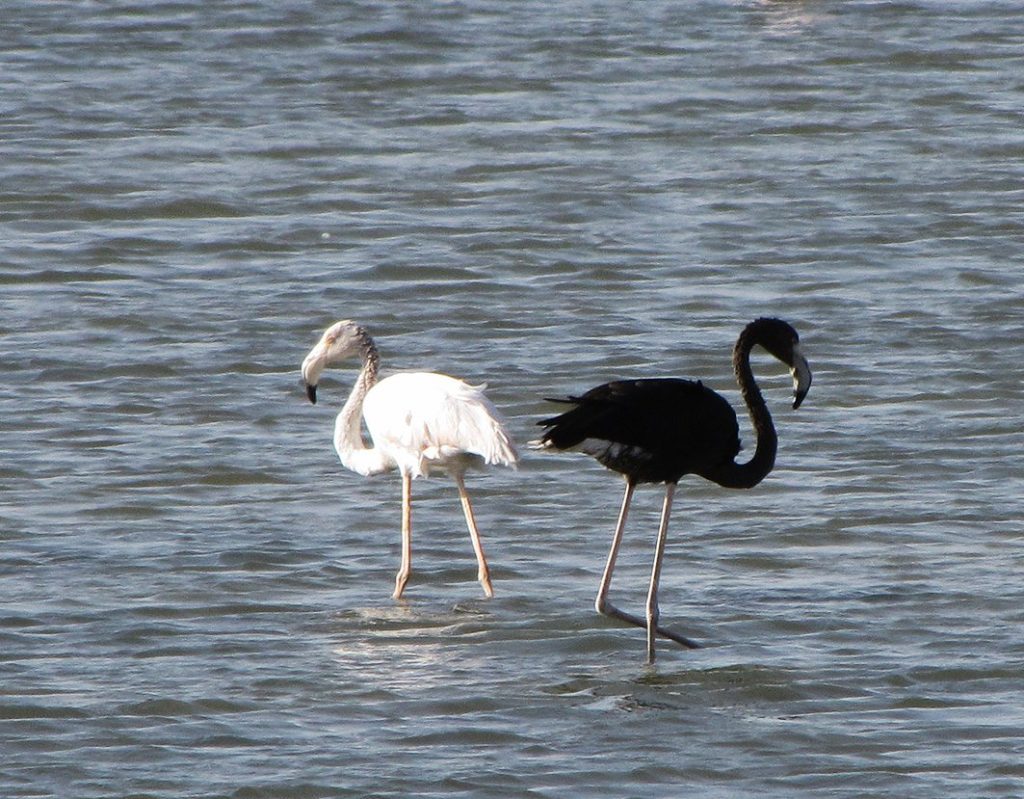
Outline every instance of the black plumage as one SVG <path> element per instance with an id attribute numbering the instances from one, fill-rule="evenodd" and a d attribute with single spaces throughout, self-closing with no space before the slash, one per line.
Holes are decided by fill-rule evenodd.
<path id="1" fill-rule="evenodd" d="M 677 482 L 686 474 L 695 474 L 727 488 L 752 488 L 772 470 L 777 452 L 777 436 L 772 419 L 750 368 L 750 351 L 758 344 L 789 367 L 794 379 L 794 408 L 799 407 L 810 386 L 811 372 L 800 350 L 798 333 L 787 322 L 765 317 L 746 325 L 733 349 L 733 367 L 758 440 L 753 456 L 744 464 L 734 460 L 741 449 L 736 413 L 723 397 L 697 381 L 674 378 L 660 378 L 614 381 L 593 388 L 582 395 L 554 401 L 572 405 L 568 411 L 538 422 L 545 428 L 540 443 L 546 449 L 583 451 L 608 468 L 625 475 L 627 486 L 596 603 L 598 611 L 647 628 L 648 659 L 653 661 L 655 634 L 661 634 L 686 646 L 697 646 L 687 638 L 658 625 L 657 590 L 672 502 Z M 639 483 L 665 483 L 666 490 L 645 619 L 621 611 L 608 601 L 607 595 L 633 490 Z"/>
<path id="2" fill-rule="evenodd" d="M 610 469 L 630 476 L 638 483 L 677 482 L 683 475 L 693 473 L 711 478 L 721 465 L 735 458 L 741 448 L 736 414 L 725 399 L 699 382 L 674 378 L 653 378 L 610 382 L 591 389 L 581 396 L 561 400 L 574 406 L 570 411 L 539 422 L 548 428 L 541 439 L 545 445 L 562 450 L 579 448 Z"/>

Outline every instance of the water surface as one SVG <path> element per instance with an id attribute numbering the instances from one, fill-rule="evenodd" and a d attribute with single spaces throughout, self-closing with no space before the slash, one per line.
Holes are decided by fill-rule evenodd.
<path id="1" fill-rule="evenodd" d="M 0 138 L 0 419 L 0 789 L 7 797 L 314 797 L 1019 796 L 1024 792 L 1021 429 L 1024 35 L 1012 3 L 825 2 L 569 3 L 28 3 L 4 5 Z M 753 492 L 731 492 L 688 478 L 678 492 L 662 586 L 662 617 L 706 646 L 694 652 L 662 646 L 655 667 L 643 664 L 643 633 L 600 618 L 591 609 L 621 493 L 620 481 L 587 459 L 528 451 L 549 396 L 577 392 L 615 376 L 678 375 L 701 379 L 739 405 L 728 357 L 742 324 L 771 313 L 799 328 L 816 377 L 803 408 L 788 410 L 788 377 L 765 357 L 754 363 L 781 432 L 777 470 Z M 356 317 L 374 332 L 387 369 L 436 369 L 486 383 L 525 453 L 520 467 L 470 479 L 494 575 L 496 598 L 483 600 L 453 486 L 443 478 L 415 483 L 415 572 L 403 603 L 389 599 L 398 558 L 399 482 L 344 473 L 330 445 L 333 421 L 356 369 L 328 374 L 317 407 L 304 403 L 297 367 L 323 326 Z M 612 594 L 623 607 L 641 610 L 661 495 L 650 487 L 638 494 Z"/>

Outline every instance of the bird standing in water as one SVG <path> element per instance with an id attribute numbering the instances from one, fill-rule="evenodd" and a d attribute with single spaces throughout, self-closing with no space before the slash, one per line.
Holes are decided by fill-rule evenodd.
<path id="1" fill-rule="evenodd" d="M 595 606 L 599 612 L 646 628 L 648 661 L 655 659 L 655 639 L 658 634 L 695 649 L 696 642 L 659 625 L 658 588 L 674 491 L 682 475 L 695 474 L 727 488 L 750 488 L 758 484 L 774 467 L 778 441 L 774 425 L 750 366 L 750 351 L 758 344 L 790 368 L 794 383 L 794 409 L 800 406 L 811 384 L 811 372 L 801 351 L 797 331 L 784 320 L 762 317 L 744 327 L 733 350 L 733 368 L 757 438 L 754 456 L 745 464 L 734 461 L 741 448 L 736 413 L 724 398 L 698 381 L 670 378 L 613 381 L 596 387 L 579 396 L 556 401 L 572 404 L 571 410 L 539 422 L 545 429 L 540 442 L 543 448 L 582 451 L 625 477 L 626 488 Z M 632 495 L 638 483 L 664 483 L 666 488 L 644 619 L 618 609 L 607 597 Z"/>
<path id="2" fill-rule="evenodd" d="M 487 597 L 494 596 L 490 575 L 464 479 L 466 469 L 493 464 L 515 466 L 519 456 L 499 414 L 480 388 L 446 375 L 422 372 L 397 373 L 378 382 L 379 358 L 377 348 L 364 327 L 346 319 L 330 326 L 302 362 L 302 377 L 310 402 L 316 403 L 318 382 L 324 369 L 358 355 L 363 365 L 354 386 L 335 422 L 334 446 L 344 467 L 363 475 L 373 475 L 397 468 L 402 478 L 402 555 L 393 598 L 401 598 L 411 571 L 411 479 L 428 474 L 433 467 L 447 471 L 455 479 L 478 564 L 478 578 Z M 369 448 L 362 438 L 362 424 L 364 420 L 373 443 Z"/>

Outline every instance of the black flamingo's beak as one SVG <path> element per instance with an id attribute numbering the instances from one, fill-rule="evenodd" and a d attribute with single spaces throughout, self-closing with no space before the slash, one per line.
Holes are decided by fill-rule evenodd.
<path id="1" fill-rule="evenodd" d="M 316 399 L 317 385 L 315 384 L 306 384 L 306 394 L 309 400 L 312 404 L 316 404 L 317 398 Z"/>
<path id="2" fill-rule="evenodd" d="M 791 369 L 794 387 L 794 394 L 793 409 L 799 408 L 807 394 L 811 385 L 812 379 L 812 375 L 807 360 L 796 346 L 793 351 L 793 359 Z"/>
<path id="3" fill-rule="evenodd" d="M 802 392 L 797 392 L 794 397 L 793 406 L 792 404 L 793 409 L 799 408 L 802 403 L 804 398 L 806 397 L 807 392 L 806 390 Z"/>

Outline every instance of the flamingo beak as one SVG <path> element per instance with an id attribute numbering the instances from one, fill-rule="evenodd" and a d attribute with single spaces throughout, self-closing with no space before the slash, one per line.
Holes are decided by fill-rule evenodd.
<path id="1" fill-rule="evenodd" d="M 793 378 L 794 392 L 793 409 L 799 408 L 807 394 L 811 385 L 812 379 L 812 375 L 807 361 L 800 350 L 799 345 L 793 348 L 793 359 L 791 369 L 791 373 Z"/>
<path id="2" fill-rule="evenodd" d="M 325 366 L 326 356 L 323 338 L 307 355 L 302 364 L 301 371 L 302 381 L 305 388 L 307 397 L 312 404 L 316 404 L 316 391 L 319 378 Z"/>

